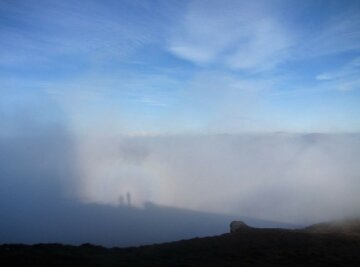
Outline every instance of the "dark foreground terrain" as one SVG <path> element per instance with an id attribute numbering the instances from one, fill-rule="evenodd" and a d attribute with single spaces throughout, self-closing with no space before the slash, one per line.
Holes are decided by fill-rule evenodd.
<path id="1" fill-rule="evenodd" d="M 0 266 L 360 266 L 360 235 L 359 220 L 351 223 L 343 224 L 335 223 L 314 225 L 301 230 L 267 229 L 247 227 L 236 233 L 210 237 L 192 239 L 154 245 L 126 248 L 108 248 L 87 244 L 79 246 L 70 246 L 58 244 L 49 244 L 25 245 L 5 244 L 0 246 Z"/>

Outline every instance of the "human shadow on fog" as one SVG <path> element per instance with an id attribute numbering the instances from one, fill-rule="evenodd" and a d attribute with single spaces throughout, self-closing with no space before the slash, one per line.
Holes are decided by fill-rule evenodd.
<path id="1" fill-rule="evenodd" d="M 130 246 L 164 242 L 190 238 L 221 234 L 228 231 L 228 224 L 235 219 L 240 219 L 253 226 L 264 227 L 289 227 L 289 225 L 235 216 L 202 212 L 170 207 L 160 206 L 149 202 L 144 204 L 143 209 L 131 206 L 129 194 L 128 201 L 129 205 L 114 206 L 95 204 L 84 204 L 73 198 L 77 194 L 68 191 L 79 186 L 76 183 L 80 175 L 77 170 L 74 141 L 67 128 L 67 118 L 57 106 L 46 97 L 40 96 L 26 104 L 22 104 L 22 111 L 2 110 L 0 140 L 0 243 L 56 243 L 73 244 L 90 243 L 107 246 Z M 18 102 L 17 98 L 11 96 L 2 100 L 10 107 Z"/>
<path id="2" fill-rule="evenodd" d="M 210 236 L 228 232 L 229 223 L 233 220 L 240 219 L 252 226 L 263 227 L 294 227 L 290 225 L 243 217 L 203 212 L 163 206 L 148 202 L 141 208 L 133 206 L 129 203 L 115 206 L 96 204 L 84 204 L 72 198 L 63 197 L 67 188 L 77 187 L 70 184 L 77 180 L 77 175 L 74 163 L 73 147 L 71 139 L 63 132 L 57 130 L 45 135 L 21 136 L 13 136 L 0 139 L 0 243 L 54 243 L 75 244 L 90 243 L 107 246 L 131 246 L 165 242 L 196 237 Z"/>
<path id="3" fill-rule="evenodd" d="M 23 206 L 23 211 L 18 211 L 17 215 L 1 221 L 0 226 L 0 243 L 54 243 L 75 244 L 90 243 L 108 246 L 133 246 L 147 244 L 167 242 L 177 240 L 221 234 L 228 231 L 229 221 L 236 219 L 240 219 L 253 226 L 260 227 L 295 227 L 291 225 L 255 219 L 195 211 L 157 205 L 149 202 L 145 204 L 143 208 L 124 206 L 115 207 L 97 204 L 84 204 L 66 201 L 58 202 L 53 206 L 31 207 L 32 211 L 24 212 L 28 206 Z"/>

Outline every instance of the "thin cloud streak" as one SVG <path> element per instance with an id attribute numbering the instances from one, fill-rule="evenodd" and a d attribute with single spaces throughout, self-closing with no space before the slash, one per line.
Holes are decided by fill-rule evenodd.
<path id="1" fill-rule="evenodd" d="M 325 82 L 327 86 L 333 89 L 344 91 L 356 90 L 360 89 L 360 58 L 358 57 L 353 59 L 347 63 L 343 66 L 332 72 L 327 72 L 317 75 L 316 79 L 320 81 Z"/>
<path id="2" fill-rule="evenodd" d="M 234 1 L 227 1 L 226 4 L 213 1 L 194 1 L 188 6 L 188 10 L 179 24 L 178 28 L 169 40 L 169 50 L 178 56 L 201 65 L 219 63 L 231 68 L 238 69 L 261 69 L 271 67 L 281 60 L 286 51 L 292 43 L 290 36 L 279 22 L 277 22 L 275 16 L 271 16 L 269 7 L 265 5 Z"/>
<path id="3" fill-rule="evenodd" d="M 146 13 L 142 21 L 136 20 L 132 15 L 120 16 L 109 7 L 95 2 L 88 2 L 86 8 L 81 5 L 75 3 L 51 1 L 44 1 L 40 4 L 32 1 L 27 1 L 16 8 L 12 5 L 4 5 L 0 11 L 5 14 L 13 14 L 11 22 L 2 26 L 1 36 L 2 58 L 1 63 L 5 65 L 10 64 L 30 64 L 53 63 L 58 57 L 73 56 L 80 60 L 90 60 L 100 63 L 112 58 L 125 59 L 144 44 L 153 42 L 157 33 L 147 26 L 157 21 L 150 13 Z M 134 9 L 130 4 L 123 3 L 115 7 L 117 11 L 125 13 Z M 24 23 L 33 29 L 29 32 L 25 29 L 14 28 L 15 25 Z"/>
<path id="4" fill-rule="evenodd" d="M 360 16 L 353 10 L 346 13 L 334 15 L 334 17 L 330 19 L 320 28 L 315 28 L 313 34 L 305 36 L 308 42 L 299 45 L 298 49 L 300 57 L 313 57 L 350 52 L 359 51 L 360 47 L 358 40 L 360 39 L 360 33 L 359 29 L 360 25 Z"/>

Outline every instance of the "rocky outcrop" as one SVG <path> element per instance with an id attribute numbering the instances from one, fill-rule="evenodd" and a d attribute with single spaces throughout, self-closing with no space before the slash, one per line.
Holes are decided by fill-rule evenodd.
<path id="1" fill-rule="evenodd" d="M 230 232 L 233 233 L 239 232 L 243 230 L 248 230 L 252 228 L 248 226 L 248 225 L 241 221 L 232 221 L 230 224 Z"/>

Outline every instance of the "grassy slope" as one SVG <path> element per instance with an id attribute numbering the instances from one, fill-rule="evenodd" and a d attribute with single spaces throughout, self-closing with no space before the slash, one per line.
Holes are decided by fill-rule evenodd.
<path id="1" fill-rule="evenodd" d="M 225 234 L 218 236 L 193 239 L 154 245 L 130 248 L 116 248 L 108 249 L 98 246 L 89 245 L 75 246 L 66 246 L 58 244 L 43 244 L 30 246 L 22 245 L 0 245 L 0 266 L 360 266 L 360 239 L 358 235 L 352 235 L 348 232 L 345 234 L 336 232 L 328 233 L 309 232 L 305 230 L 259 229 L 248 229 L 235 234 Z"/>

